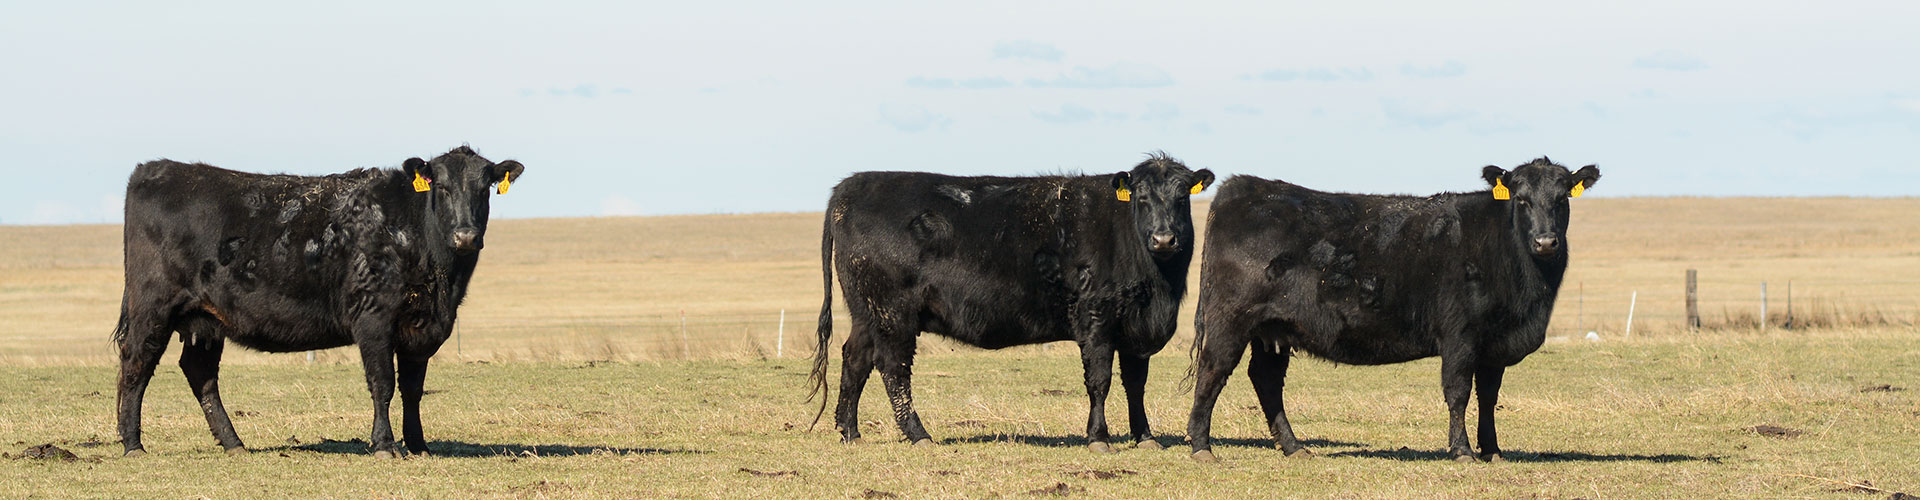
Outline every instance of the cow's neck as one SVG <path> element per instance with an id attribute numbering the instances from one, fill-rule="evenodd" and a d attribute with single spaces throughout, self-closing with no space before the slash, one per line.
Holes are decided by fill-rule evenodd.
<path id="1" fill-rule="evenodd" d="M 1533 256 L 1526 235 L 1514 228 L 1508 202 L 1499 202 L 1492 199 L 1490 193 L 1471 193 L 1465 202 L 1468 206 L 1466 219 L 1479 221 L 1481 229 L 1490 232 L 1492 237 L 1479 240 L 1490 242 L 1496 246 L 1495 250 L 1483 253 L 1491 271 L 1508 275 L 1516 286 L 1494 288 L 1512 294 L 1513 304 L 1541 304 L 1550 308 L 1555 299 L 1567 266 L 1567 250 L 1563 244 L 1560 254 L 1544 258 Z"/>
<path id="2" fill-rule="evenodd" d="M 408 267 L 399 271 L 404 275 L 409 288 L 428 292 L 447 303 L 437 305 L 451 318 L 464 296 L 468 281 L 477 263 L 478 252 L 465 256 L 456 254 L 447 243 L 452 238 L 443 226 L 433 220 L 432 195 L 413 192 L 410 179 L 401 171 L 396 170 L 377 190 L 382 193 L 399 193 L 400 195 L 383 200 L 382 206 L 387 220 L 418 236 L 407 246 L 395 246 L 401 254 L 399 261 Z"/>

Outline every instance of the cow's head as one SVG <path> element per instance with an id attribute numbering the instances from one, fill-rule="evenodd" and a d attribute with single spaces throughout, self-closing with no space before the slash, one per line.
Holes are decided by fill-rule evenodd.
<path id="1" fill-rule="evenodd" d="M 1577 196 L 1596 183 L 1601 174 L 1595 165 L 1588 165 L 1576 171 L 1572 171 L 1543 157 L 1509 171 L 1493 166 L 1483 167 L 1483 179 L 1494 188 L 1491 195 L 1507 208 L 1514 233 L 1520 238 L 1520 244 L 1539 258 L 1560 255 L 1564 250 L 1565 233 L 1569 223 L 1570 208 L 1569 199 Z"/>
<path id="2" fill-rule="evenodd" d="M 1133 219 L 1134 237 L 1157 259 L 1166 259 L 1192 251 L 1194 234 L 1189 198 L 1212 184 L 1215 176 L 1207 169 L 1192 171 L 1185 165 L 1161 152 L 1155 152 L 1131 170 L 1114 174 L 1111 179 L 1115 200 L 1129 205 Z"/>
<path id="3" fill-rule="evenodd" d="M 489 216 L 489 194 L 498 185 L 498 192 L 505 194 L 512 182 L 518 180 L 524 169 L 523 165 L 513 160 L 495 163 L 483 158 L 466 146 L 461 146 L 430 161 L 414 158 L 404 161 L 403 172 L 412 182 L 409 189 L 411 196 L 427 197 L 426 212 L 424 220 L 426 236 L 442 238 L 445 245 L 457 254 L 470 255 L 482 249 Z"/>

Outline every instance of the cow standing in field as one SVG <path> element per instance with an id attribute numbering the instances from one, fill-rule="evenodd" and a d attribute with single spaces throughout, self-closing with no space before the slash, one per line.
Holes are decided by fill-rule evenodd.
<path id="1" fill-rule="evenodd" d="M 835 186 L 826 213 L 822 252 L 826 296 L 821 313 L 812 383 L 825 413 L 833 281 L 836 264 L 853 326 L 843 349 L 843 369 L 835 422 L 845 441 L 859 439 L 858 403 L 869 373 L 878 367 L 901 433 L 916 445 L 933 444 L 911 403 L 910 376 L 918 334 L 927 331 L 986 349 L 1070 340 L 1080 345 L 1090 409 L 1086 430 L 1093 451 L 1112 452 L 1104 408 L 1116 354 L 1130 408 L 1131 435 L 1140 447 L 1156 448 L 1142 403 L 1149 360 L 1173 335 L 1194 244 L 1189 198 L 1214 181 L 1210 170 L 1195 171 L 1159 152 L 1128 171 L 1102 176 L 996 177 L 955 177 L 924 173 L 874 172 L 855 174 Z"/>
<path id="2" fill-rule="evenodd" d="M 1568 261 L 1564 236 L 1569 222 L 1569 201 L 1597 182 L 1599 170 L 1591 165 L 1574 172 L 1542 158 L 1508 171 L 1489 165 L 1482 175 L 1493 190 L 1418 197 L 1323 193 L 1284 182 L 1237 175 L 1226 182 L 1212 207 L 1202 268 L 1193 356 L 1197 378 L 1189 428 L 1194 460 L 1211 462 L 1210 427 L 1214 403 L 1244 351 L 1252 347 L 1249 375 L 1279 449 L 1290 456 L 1307 453 L 1295 437 L 1283 408 L 1282 389 L 1291 353 L 1298 351 L 1346 365 L 1381 365 L 1441 356 L 1443 395 L 1449 409 L 1449 452 L 1459 461 L 1475 460 L 1463 423 L 1469 391 L 1477 384 L 1479 399 L 1478 439 L 1487 460 L 1500 460 L 1493 418 L 1503 371 L 1540 347 Z"/>
<path id="3" fill-rule="evenodd" d="M 322 177 L 253 174 L 163 160 L 138 165 L 129 180 L 124 227 L 125 284 L 120 316 L 114 334 L 121 360 L 118 394 L 120 434 L 128 457 L 144 454 L 140 433 L 142 398 L 170 337 L 178 331 L 184 349 L 179 363 L 217 441 L 230 453 L 246 452 L 223 405 L 216 385 L 220 359 L 226 341 L 266 352 L 298 352 L 358 344 L 374 408 L 370 447 L 377 458 L 396 455 L 388 410 L 397 379 L 404 406 L 405 445 L 412 453 L 428 453 L 421 429 L 419 406 L 428 360 L 449 336 L 483 245 L 489 214 L 489 189 L 497 185 L 503 195 L 524 170 L 518 161 L 491 162 L 463 145 L 430 161 L 407 159 L 400 170 L 363 169 Z"/>

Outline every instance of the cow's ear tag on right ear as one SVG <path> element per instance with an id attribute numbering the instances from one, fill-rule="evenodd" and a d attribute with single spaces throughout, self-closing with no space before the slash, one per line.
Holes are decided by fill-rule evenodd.
<path id="1" fill-rule="evenodd" d="M 498 186 L 498 194 L 504 195 L 508 193 L 511 181 L 511 174 L 504 174 L 502 179 Z"/>
<path id="2" fill-rule="evenodd" d="M 425 178 L 420 174 L 416 172 L 415 178 L 412 183 L 413 188 L 415 192 L 429 192 L 431 181 Z"/>
<path id="3" fill-rule="evenodd" d="M 1130 202 L 1131 196 L 1131 191 L 1122 184 L 1116 191 L 1116 199 L 1123 202 Z"/>
<path id="4" fill-rule="evenodd" d="M 1584 192 L 1584 186 L 1582 182 L 1577 182 L 1572 188 L 1570 192 L 1570 198 L 1577 198 L 1581 197 Z"/>
<path id="5" fill-rule="evenodd" d="M 1196 182 L 1197 183 L 1191 187 L 1190 194 L 1193 195 L 1198 195 L 1203 191 L 1205 187 L 1204 183 Z"/>
<path id="6" fill-rule="evenodd" d="M 1508 188 L 1504 186 L 1503 181 L 1499 179 L 1496 179 L 1496 184 L 1492 190 L 1493 197 L 1497 200 L 1510 200 L 1510 192 Z"/>

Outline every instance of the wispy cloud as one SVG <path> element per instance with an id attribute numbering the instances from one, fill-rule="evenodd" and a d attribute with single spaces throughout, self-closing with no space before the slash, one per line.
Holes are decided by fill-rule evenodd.
<path id="1" fill-rule="evenodd" d="M 879 110 L 881 121 L 891 127 L 902 132 L 915 133 L 937 128 L 945 128 L 953 122 L 950 117 L 932 112 L 924 107 L 908 106 L 882 105 Z"/>
<path id="2" fill-rule="evenodd" d="M 1920 113 L 1920 98 L 1905 98 L 1903 99 L 1895 99 L 1893 102 L 1894 107 L 1912 113 Z"/>
<path id="3" fill-rule="evenodd" d="M 601 200 L 599 216 L 635 216 L 643 213 L 639 204 L 630 198 L 623 196 L 609 196 Z"/>
<path id="4" fill-rule="evenodd" d="M 1243 80 L 1255 80 L 1285 82 L 1298 81 L 1330 82 L 1337 81 L 1368 81 L 1374 78 L 1372 71 L 1364 67 L 1352 68 L 1315 68 L 1293 69 L 1289 68 L 1275 69 L 1255 74 L 1247 74 L 1239 77 Z"/>
<path id="5" fill-rule="evenodd" d="M 1467 65 L 1457 61 L 1448 61 L 1438 66 L 1417 66 L 1410 63 L 1404 64 L 1400 67 L 1400 72 L 1406 76 L 1420 78 L 1446 78 L 1463 76 L 1467 71 Z"/>
<path id="6" fill-rule="evenodd" d="M 1410 102 L 1399 99 L 1381 99 L 1381 108 L 1384 115 L 1392 121 L 1429 129 L 1474 117 L 1477 113 L 1473 111 L 1459 108 L 1446 103 L 1432 102 Z"/>
<path id="7" fill-rule="evenodd" d="M 614 87 L 607 91 L 603 92 L 599 85 L 583 83 L 568 87 L 549 87 L 543 91 L 530 88 L 518 88 L 518 94 L 524 98 L 534 97 L 542 93 L 555 98 L 575 97 L 589 99 L 596 98 L 606 94 L 617 95 L 631 95 L 635 92 L 629 87 Z"/>
<path id="8" fill-rule="evenodd" d="M 997 43 L 993 49 L 995 59 L 1027 59 L 1050 62 L 1059 62 L 1064 55 L 1062 51 L 1050 44 L 1026 40 L 1017 40 Z"/>
<path id="9" fill-rule="evenodd" d="M 1223 111 L 1229 114 L 1247 116 L 1257 116 L 1262 114 L 1263 110 L 1258 107 L 1246 105 L 1239 105 L 1229 105 L 1223 108 Z"/>
<path id="10" fill-rule="evenodd" d="M 1142 120 L 1150 122 L 1169 122 L 1179 117 L 1181 113 L 1178 107 L 1174 104 L 1162 102 L 1153 102 L 1148 104 L 1146 112 L 1141 115 Z"/>
<path id="11" fill-rule="evenodd" d="M 1031 87 L 1088 89 L 1141 88 L 1164 87 L 1173 85 L 1174 81 L 1171 75 L 1164 70 L 1154 66 L 1134 63 L 1117 63 L 1106 67 L 1096 68 L 1080 66 L 1067 73 L 1048 80 L 1033 78 L 1027 80 L 1026 84 Z"/>
<path id="12" fill-rule="evenodd" d="M 1671 50 L 1665 50 L 1637 58 L 1632 63 L 1632 68 L 1674 71 L 1694 71 L 1704 69 L 1708 67 L 1704 60 L 1694 56 Z"/>
<path id="13" fill-rule="evenodd" d="M 1097 113 L 1091 109 L 1070 103 L 1061 105 L 1057 112 L 1045 111 L 1033 111 L 1033 116 L 1047 122 L 1059 124 L 1066 124 L 1081 123 L 1089 121 L 1096 117 Z"/>
<path id="14" fill-rule="evenodd" d="M 963 79 L 943 78 L 933 78 L 916 76 L 908 79 L 905 83 L 908 87 L 931 89 L 990 89 L 1012 87 L 1012 82 L 1000 77 L 984 77 Z"/>

